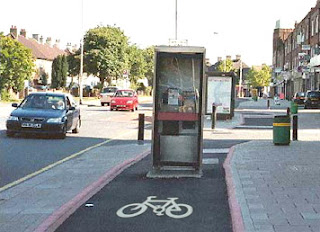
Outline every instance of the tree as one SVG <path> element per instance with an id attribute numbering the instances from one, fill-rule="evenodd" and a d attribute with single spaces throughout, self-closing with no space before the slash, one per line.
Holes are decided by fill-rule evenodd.
<path id="1" fill-rule="evenodd" d="M 35 70 L 34 60 L 31 50 L 27 48 L 19 42 L 15 40 L 10 37 L 6 37 L 0 34 L 0 89 L 4 89 L 8 90 L 12 89 L 17 92 L 23 89 L 25 80 L 29 80 L 33 74 Z"/>
<path id="2" fill-rule="evenodd" d="M 112 79 L 122 77 L 123 70 L 126 68 L 128 60 L 127 53 L 128 43 L 128 39 L 120 29 L 120 28 L 108 26 L 106 27 L 102 27 L 98 26 L 98 27 L 89 30 L 86 34 L 84 38 L 84 58 L 85 70 L 88 74 L 92 74 L 99 77 L 102 84 L 102 86 L 105 80 L 110 84 Z"/>
<path id="3" fill-rule="evenodd" d="M 220 61 L 220 63 L 218 65 L 217 70 L 221 72 L 229 72 L 234 71 L 233 63 L 231 59 L 225 59 L 227 60 Z"/>
<path id="4" fill-rule="evenodd" d="M 64 55 L 62 55 L 61 62 L 61 78 L 60 87 L 66 87 L 66 81 L 68 73 L 68 64 L 67 57 Z"/>
<path id="5" fill-rule="evenodd" d="M 130 72 L 130 82 L 135 85 L 136 85 L 137 82 L 139 78 L 144 77 L 145 74 L 147 70 L 146 69 L 146 65 L 147 67 L 146 60 L 145 62 L 143 51 L 136 46 L 137 45 L 133 45 L 128 47 L 128 64 Z"/>
<path id="6" fill-rule="evenodd" d="M 152 46 L 153 47 L 149 47 L 143 50 L 143 53 L 146 64 L 146 69 L 145 76 L 148 80 L 148 81 L 151 86 L 153 85 L 154 71 L 154 47 Z"/>
<path id="7" fill-rule="evenodd" d="M 269 86 L 271 79 L 271 69 L 269 66 L 265 65 L 263 65 L 260 71 L 253 67 L 248 71 L 247 77 L 252 87 L 260 87 Z"/>
<path id="8" fill-rule="evenodd" d="M 61 83 L 61 65 L 62 61 L 61 56 L 57 56 L 53 61 L 52 66 L 52 80 L 51 87 L 54 88 L 59 88 Z"/>
<path id="9" fill-rule="evenodd" d="M 68 68 L 68 74 L 71 78 L 71 82 L 70 83 L 69 88 L 71 88 L 74 82 L 74 77 L 79 75 L 80 69 L 80 50 L 79 50 L 74 53 L 67 56 Z"/>
<path id="10" fill-rule="evenodd" d="M 64 88 L 66 84 L 66 78 L 68 74 L 68 64 L 67 59 L 65 55 L 59 55 L 53 60 L 52 67 L 52 82 L 51 87 L 54 88 Z"/>

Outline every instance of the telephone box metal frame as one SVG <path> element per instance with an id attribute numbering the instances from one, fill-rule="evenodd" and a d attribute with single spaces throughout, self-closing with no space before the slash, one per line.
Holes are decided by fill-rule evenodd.
<path id="1" fill-rule="evenodd" d="M 157 46 L 155 49 L 155 67 L 153 87 L 153 120 L 152 143 L 153 165 L 153 171 L 158 171 L 171 169 L 178 170 L 193 170 L 201 176 L 202 155 L 203 143 L 203 117 L 205 113 L 204 105 L 205 101 L 205 48 L 201 47 L 163 46 Z M 176 79 L 173 75 L 178 72 Z"/>

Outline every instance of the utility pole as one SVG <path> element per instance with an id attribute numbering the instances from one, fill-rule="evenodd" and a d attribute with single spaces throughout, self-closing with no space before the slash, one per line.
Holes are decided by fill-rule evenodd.
<path id="1" fill-rule="evenodd" d="M 240 59 L 239 78 L 240 76 L 239 83 L 239 88 L 238 97 L 241 98 L 242 96 L 242 60 Z"/>
<path id="2" fill-rule="evenodd" d="M 177 10 L 177 0 L 175 0 L 175 40 L 179 39 L 177 37 L 177 19 L 178 15 Z"/>
<path id="3" fill-rule="evenodd" d="M 81 9 L 81 38 L 80 47 L 81 45 L 80 64 L 79 81 L 79 93 L 80 103 L 82 106 L 83 102 L 83 90 L 82 86 L 83 70 L 83 52 L 84 54 L 83 47 L 84 40 L 83 29 L 83 1 L 85 0 L 82 0 Z"/>

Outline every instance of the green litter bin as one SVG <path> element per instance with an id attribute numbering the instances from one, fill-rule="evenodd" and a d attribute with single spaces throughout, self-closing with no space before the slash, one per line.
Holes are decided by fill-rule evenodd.
<path id="1" fill-rule="evenodd" d="M 290 143 L 290 129 L 291 125 L 290 116 L 284 115 L 279 115 L 274 117 L 273 126 L 273 143 L 276 145 L 289 145 Z"/>
<path id="2" fill-rule="evenodd" d="M 298 104 L 292 101 L 291 100 L 291 105 L 290 110 L 291 114 L 297 114 L 298 112 Z"/>

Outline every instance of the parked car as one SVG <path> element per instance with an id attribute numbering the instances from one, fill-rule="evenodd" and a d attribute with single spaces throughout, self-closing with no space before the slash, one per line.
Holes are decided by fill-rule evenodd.
<path id="1" fill-rule="evenodd" d="M 111 87 L 107 87 L 103 88 L 100 94 L 100 98 L 101 106 L 104 106 L 106 104 L 108 106 L 110 105 L 111 99 L 119 88 L 114 86 L 109 86 Z"/>
<path id="2" fill-rule="evenodd" d="M 6 122 L 7 129 L 6 133 L 8 137 L 11 137 L 18 133 L 45 134 L 56 135 L 60 138 L 65 139 L 67 131 L 72 130 L 72 133 L 79 133 L 81 122 L 80 110 L 77 106 L 71 95 L 62 93 L 42 92 L 29 94 L 19 105 L 13 102 L 12 106 L 17 108 L 10 115 Z"/>
<path id="3" fill-rule="evenodd" d="M 306 109 L 311 108 L 320 108 L 320 91 L 309 91 L 306 93 L 306 97 L 304 102 L 305 106 L 304 108 Z"/>
<path id="4" fill-rule="evenodd" d="M 111 110 L 130 110 L 134 112 L 134 111 L 138 109 L 138 99 L 137 95 L 135 91 L 130 89 L 126 89 L 128 90 L 117 90 L 117 91 L 113 97 L 111 99 Z"/>
<path id="5" fill-rule="evenodd" d="M 304 92 L 297 92 L 294 94 L 293 101 L 293 102 L 299 105 L 303 105 L 304 104 L 305 96 L 306 98 L 306 93 Z"/>

